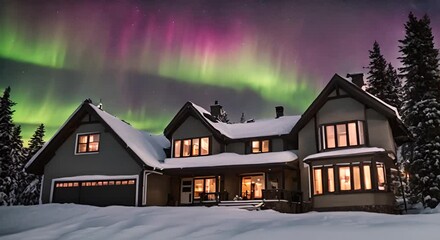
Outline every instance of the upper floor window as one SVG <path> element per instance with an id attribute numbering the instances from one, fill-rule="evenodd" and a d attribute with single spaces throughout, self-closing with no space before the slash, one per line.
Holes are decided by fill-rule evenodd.
<path id="1" fill-rule="evenodd" d="M 252 152 L 253 153 L 262 153 L 269 152 L 269 145 L 270 141 L 268 140 L 256 140 L 251 142 Z"/>
<path id="2" fill-rule="evenodd" d="M 178 158 L 181 157 L 200 156 L 209 155 L 210 143 L 209 137 L 205 137 L 201 138 L 195 138 L 189 139 L 175 140 L 174 143 L 174 157 Z"/>
<path id="3" fill-rule="evenodd" d="M 343 148 L 344 147 L 365 145 L 364 125 L 363 121 L 353 121 L 349 122 L 334 124 L 330 124 L 322 125 L 320 129 L 321 145 L 321 149 Z"/>
<path id="4" fill-rule="evenodd" d="M 92 153 L 99 152 L 100 133 L 92 133 L 90 134 L 78 134 L 77 139 L 77 146 L 76 153 Z"/>

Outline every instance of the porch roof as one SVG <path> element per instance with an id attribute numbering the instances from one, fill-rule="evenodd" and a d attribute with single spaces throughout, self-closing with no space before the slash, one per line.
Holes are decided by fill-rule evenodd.
<path id="1" fill-rule="evenodd" d="M 233 153 L 222 153 L 214 155 L 194 157 L 180 158 L 166 158 L 162 166 L 163 169 L 173 169 L 196 168 L 216 167 L 223 166 L 253 165 L 274 164 L 285 163 L 292 162 L 298 159 L 297 155 L 291 151 L 284 151 L 280 152 L 274 152 L 254 154 L 250 154 L 244 155 Z"/>
<path id="2" fill-rule="evenodd" d="M 386 150 L 382 148 L 372 147 L 363 147 L 359 148 L 354 148 L 324 152 L 314 154 L 310 155 L 305 158 L 304 157 L 304 161 L 308 161 L 316 159 L 331 158 L 350 156 L 361 155 L 365 155 L 373 153 L 382 152 L 386 152 Z"/>

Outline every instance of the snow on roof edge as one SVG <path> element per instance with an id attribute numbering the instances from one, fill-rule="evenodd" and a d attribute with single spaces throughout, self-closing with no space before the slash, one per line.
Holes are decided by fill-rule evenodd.
<path id="1" fill-rule="evenodd" d="M 335 150 L 331 151 L 312 154 L 304 158 L 304 161 L 308 160 L 319 159 L 327 157 L 348 156 L 361 155 L 370 153 L 381 152 L 386 152 L 386 150 L 382 148 L 374 147 L 362 147 L 360 148 L 354 148 L 339 150 Z"/>

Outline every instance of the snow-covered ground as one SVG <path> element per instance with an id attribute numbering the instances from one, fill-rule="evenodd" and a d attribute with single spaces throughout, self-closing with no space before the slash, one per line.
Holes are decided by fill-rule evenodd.
<path id="1" fill-rule="evenodd" d="M 115 206 L 102 208 L 69 204 L 51 204 L 36 206 L 0 207 L 0 239 L 125 239 L 273 239 L 358 239 L 400 239 L 440 239 L 440 208 L 428 214 L 392 215 L 358 212 L 341 212 L 294 214 L 283 214 L 269 210 L 263 211 L 250 211 L 227 207 L 148 207 L 140 208 Z"/>

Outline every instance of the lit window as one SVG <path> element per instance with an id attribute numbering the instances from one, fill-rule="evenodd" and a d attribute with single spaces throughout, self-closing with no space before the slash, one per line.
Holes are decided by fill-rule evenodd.
<path id="1" fill-rule="evenodd" d="M 318 168 L 314 168 L 313 170 L 314 188 L 314 195 L 322 194 L 323 193 L 322 178 L 322 169 Z"/>
<path id="2" fill-rule="evenodd" d="M 252 148 L 252 153 L 262 153 L 269 152 L 269 147 L 270 141 L 268 140 L 256 140 L 251 142 Z"/>
<path id="3" fill-rule="evenodd" d="M 216 178 L 207 178 L 205 179 L 195 179 L 194 182 L 194 198 L 195 200 L 204 201 L 212 201 L 216 200 Z"/>
<path id="4" fill-rule="evenodd" d="M 265 140 L 263 141 L 262 142 L 262 152 L 269 152 L 269 140 Z"/>
<path id="5" fill-rule="evenodd" d="M 200 139 L 196 138 L 197 139 L 192 139 L 192 156 L 197 156 L 199 155 L 200 145 Z"/>
<path id="6" fill-rule="evenodd" d="M 361 182 L 360 171 L 360 167 L 358 166 L 353 166 L 353 176 L 354 190 L 360 190 L 361 188 Z"/>
<path id="7" fill-rule="evenodd" d="M 241 185 L 241 192 L 242 192 L 241 196 L 244 200 L 248 200 L 259 199 L 263 198 L 262 190 L 266 188 L 265 187 L 264 175 L 254 175 L 250 176 L 242 176 Z"/>
<path id="8" fill-rule="evenodd" d="M 363 121 L 354 121 L 351 122 L 336 124 L 322 126 L 320 132 L 321 134 L 320 141 L 319 141 L 321 145 L 320 149 L 341 148 L 349 146 L 353 146 L 364 145 L 365 140 L 364 139 Z"/>
<path id="9" fill-rule="evenodd" d="M 335 129 L 333 125 L 329 125 L 331 126 L 326 126 L 326 136 L 327 148 L 334 148 L 336 147 L 335 136 Z"/>
<path id="10" fill-rule="evenodd" d="M 357 134 L 356 127 L 356 123 L 348 123 L 349 139 L 349 144 L 350 146 L 354 146 L 358 145 L 357 140 Z"/>
<path id="11" fill-rule="evenodd" d="M 203 138 L 198 138 L 179 140 L 175 140 L 174 143 L 174 156 L 175 158 L 184 157 L 205 155 L 209 155 L 209 137 L 205 137 Z"/>
<path id="12" fill-rule="evenodd" d="M 188 140 L 184 140 L 183 143 L 183 151 L 182 156 L 186 157 L 190 156 L 191 152 L 190 153 L 191 149 L 191 141 L 189 138 Z"/>
<path id="13" fill-rule="evenodd" d="M 78 135 L 77 140 L 77 153 L 81 153 L 98 152 L 99 150 L 99 148 L 100 134 L 92 134 Z"/>
<path id="14" fill-rule="evenodd" d="M 201 155 L 208 155 L 209 153 L 209 138 L 207 137 L 203 138 L 201 138 Z"/>
<path id="15" fill-rule="evenodd" d="M 252 141 L 252 153 L 259 153 L 260 151 L 260 141 Z"/>
<path id="16" fill-rule="evenodd" d="M 364 182 L 365 190 L 371 190 L 372 188 L 371 176 L 370 167 L 369 165 L 365 165 L 363 166 L 364 174 Z"/>
<path id="17" fill-rule="evenodd" d="M 339 167 L 340 188 L 341 191 L 351 190 L 351 180 L 350 167 L 346 166 L 348 167 Z"/>
<path id="18" fill-rule="evenodd" d="M 344 124 L 339 124 L 336 126 L 337 130 L 337 134 L 338 138 L 337 139 L 338 143 L 338 147 L 346 147 L 347 145 L 347 132 L 346 125 Z"/>
<path id="19" fill-rule="evenodd" d="M 180 157 L 181 146 L 181 142 L 182 141 L 179 140 L 175 141 L 174 146 L 174 157 Z"/>
<path id="20" fill-rule="evenodd" d="M 327 170 L 328 180 L 327 185 L 328 183 L 328 192 L 333 192 L 335 191 L 334 174 L 334 169 L 332 168 L 328 168 Z"/>
<path id="21" fill-rule="evenodd" d="M 378 179 L 378 189 L 381 190 L 385 190 L 385 171 L 384 164 L 382 163 L 377 163 L 376 165 L 377 169 Z"/>

